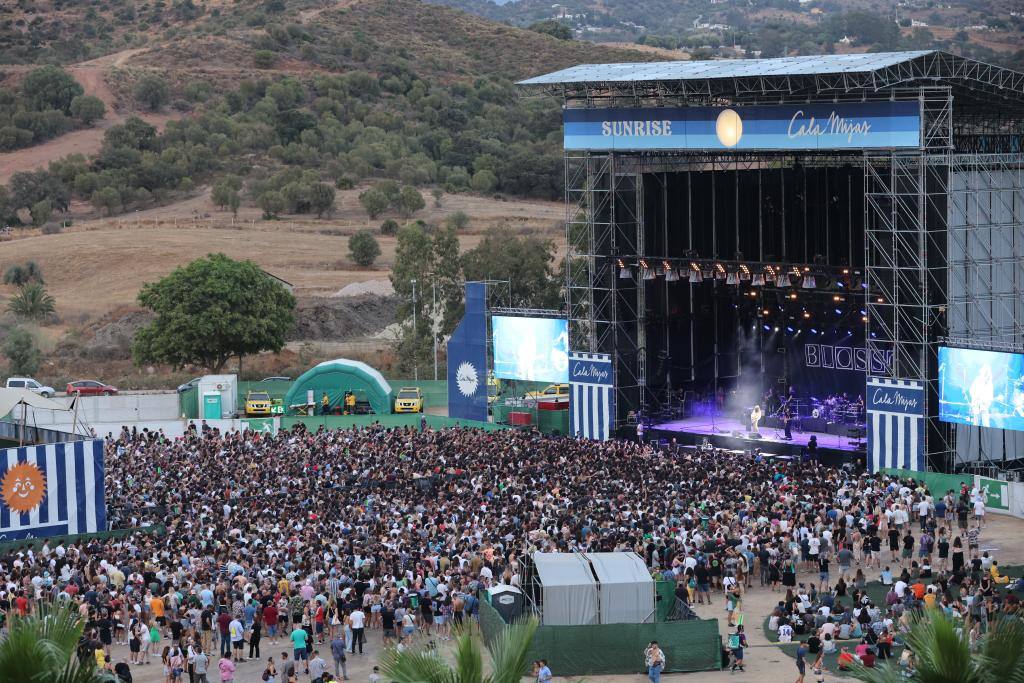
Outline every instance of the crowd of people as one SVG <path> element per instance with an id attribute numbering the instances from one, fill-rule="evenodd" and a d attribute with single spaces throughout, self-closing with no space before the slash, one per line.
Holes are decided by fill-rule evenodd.
<path id="1" fill-rule="evenodd" d="M 321 683 L 346 678 L 346 660 L 362 655 L 367 637 L 395 645 L 419 634 L 448 639 L 451 627 L 477 615 L 478 591 L 498 582 L 518 584 L 523 552 L 636 551 L 656 575 L 675 582 L 682 602 L 728 601 L 735 609 L 754 582 L 786 594 L 774 616 L 776 629 L 792 628 L 794 637 L 856 625 L 868 641 L 900 627 L 900 605 L 913 606 L 918 581 L 942 608 L 960 610 L 966 603 L 948 599 L 949 584 L 982 594 L 985 611 L 1005 609 L 985 592 L 1002 579 L 994 560 L 977 555 L 977 537 L 969 534 L 985 520 L 967 490 L 936 495 L 913 483 L 786 459 L 620 441 L 595 442 L 514 430 L 373 428 L 307 431 L 301 426 L 275 434 L 219 431 L 202 426 L 175 440 L 153 431 L 125 430 L 106 439 L 107 516 L 122 528 L 157 530 L 66 546 L 50 543 L 0 557 L 0 614 L 29 612 L 37 601 L 63 601 L 78 609 L 88 624 L 82 652 L 111 669 L 111 644 L 128 643 L 130 661 L 116 663 L 123 680 L 130 681 L 132 667 L 163 665 L 166 682 L 231 680 L 237 661 L 266 661 L 263 680 L 285 683 L 303 675 Z M 896 598 L 884 615 L 857 594 L 865 571 L 890 566 Z M 288 648 L 283 656 L 268 655 L 269 645 Z"/>

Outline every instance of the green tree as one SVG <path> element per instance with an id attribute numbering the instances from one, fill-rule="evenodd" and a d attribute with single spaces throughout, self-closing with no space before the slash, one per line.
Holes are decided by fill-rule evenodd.
<path id="1" fill-rule="evenodd" d="M 55 300 L 45 289 L 42 284 L 32 283 L 22 286 L 14 296 L 8 301 L 8 309 L 17 316 L 31 320 L 41 320 L 55 311 Z"/>
<path id="2" fill-rule="evenodd" d="M 269 69 L 276 63 L 277 57 L 275 53 L 269 50 L 257 50 L 253 55 L 253 63 L 256 68 L 263 69 Z"/>
<path id="3" fill-rule="evenodd" d="M 497 177 L 492 171 L 485 169 L 476 172 L 472 177 L 470 183 L 470 187 L 476 192 L 486 194 L 492 192 L 497 185 Z"/>
<path id="4" fill-rule="evenodd" d="M 272 219 L 277 217 L 285 210 L 286 204 L 285 200 L 280 192 L 273 190 L 269 190 L 262 193 L 257 200 L 258 205 L 263 211 L 263 217 L 266 219 Z"/>
<path id="5" fill-rule="evenodd" d="M 66 211 L 70 203 L 70 192 L 57 176 L 51 174 L 45 170 L 19 172 L 12 175 L 9 184 L 9 195 L 8 208 L 12 210 L 29 209 L 36 203 L 42 200 L 49 200 L 54 209 L 61 211 Z"/>
<path id="6" fill-rule="evenodd" d="M 897 665 L 887 663 L 874 669 L 856 668 L 853 673 L 854 678 L 871 683 L 978 683 L 1024 681 L 1024 622 L 1015 617 L 1004 617 L 995 622 L 989 622 L 988 632 L 982 637 L 978 652 L 971 652 L 966 629 L 949 619 L 939 610 L 925 610 L 924 614 L 913 625 L 904 639 L 914 655 L 915 669 L 913 674 L 906 677 Z"/>
<path id="7" fill-rule="evenodd" d="M 105 114 L 105 106 L 101 99 L 94 96 L 84 95 L 78 95 L 70 102 L 70 114 L 84 125 L 90 125 L 93 121 L 98 120 L 103 118 Z"/>
<path id="8" fill-rule="evenodd" d="M 17 375 L 34 375 L 39 369 L 41 358 L 41 354 L 31 334 L 22 328 L 14 328 L 8 334 L 4 342 L 3 351 L 8 360 L 10 374 Z M 0 680 L 19 680 L 3 678 L 2 654 L 0 654 Z M 0 653 L 2 653 L 4 642 L 0 640 Z"/>
<path id="9" fill-rule="evenodd" d="M 22 84 L 22 93 L 35 111 L 59 110 L 66 114 L 70 114 L 72 101 L 84 93 L 82 86 L 75 81 L 73 77 L 57 66 L 47 65 L 34 70 L 27 75 Z"/>
<path id="10" fill-rule="evenodd" d="M 400 228 L 397 235 L 395 259 L 390 278 L 393 288 L 401 302 L 397 312 L 397 318 L 400 322 L 412 317 L 412 279 L 418 280 L 418 292 L 424 291 L 424 283 L 428 282 L 428 274 L 432 272 L 434 265 L 433 246 L 430 238 L 418 223 L 412 222 Z M 417 315 L 422 317 L 425 303 L 423 295 L 417 298 Z"/>
<path id="11" fill-rule="evenodd" d="M 574 36 L 571 28 L 565 24 L 553 19 L 549 19 L 532 23 L 528 28 L 533 31 L 544 34 L 549 35 L 562 40 L 571 40 Z"/>
<path id="12" fill-rule="evenodd" d="M 97 190 L 92 195 L 90 200 L 94 207 L 98 209 L 105 209 L 108 216 L 112 215 L 116 209 L 120 207 L 122 202 L 120 192 L 115 188 L 111 186 L 107 186 Z"/>
<path id="13" fill-rule="evenodd" d="M 425 207 L 425 202 L 420 192 L 416 188 L 407 185 L 402 187 L 395 203 L 397 210 L 404 216 L 409 217 Z"/>
<path id="14" fill-rule="evenodd" d="M 371 219 L 374 219 L 389 208 L 390 202 L 386 195 L 377 188 L 371 188 L 359 194 L 359 199 L 360 203 Z"/>
<path id="15" fill-rule="evenodd" d="M 52 214 L 53 209 L 50 200 L 44 199 L 32 205 L 30 212 L 32 222 L 35 227 L 39 227 L 46 223 Z"/>
<path id="16" fill-rule="evenodd" d="M 295 299 L 282 285 L 272 279 L 250 261 L 235 261 L 222 254 L 212 254 L 175 270 L 158 282 L 145 284 L 138 296 L 139 303 L 157 314 L 153 322 L 137 331 L 131 349 L 136 363 L 165 363 L 176 368 L 195 364 L 218 374 L 230 358 L 270 351 L 280 351 L 294 322 Z"/>
<path id="17" fill-rule="evenodd" d="M 157 111 L 165 105 L 169 100 L 169 91 L 164 79 L 155 75 L 145 75 L 136 84 L 133 90 L 134 97 L 151 111 Z"/>
<path id="18" fill-rule="evenodd" d="M 435 652 L 423 645 L 402 650 L 388 648 L 381 656 L 381 668 L 387 678 L 395 683 L 518 683 L 526 673 L 528 664 L 528 652 L 537 628 L 537 619 L 530 617 L 502 629 L 490 644 L 491 665 L 489 673 L 485 673 L 483 644 L 479 628 L 475 625 L 468 625 L 458 631 L 453 644 L 454 668 Z"/>
<path id="19" fill-rule="evenodd" d="M 462 255 L 463 273 L 467 281 L 486 280 L 510 280 L 513 307 L 557 309 L 562 308 L 561 282 L 552 269 L 555 256 L 554 242 L 530 236 L 522 237 L 510 235 L 507 227 L 497 227 L 488 232 L 478 245 Z"/>
<path id="20" fill-rule="evenodd" d="M 237 210 L 240 205 L 240 199 L 238 190 L 232 182 L 222 179 L 213 186 L 211 194 L 211 198 L 215 205 L 222 208 L 230 209 L 237 216 Z"/>
<path id="21" fill-rule="evenodd" d="M 367 267 L 372 266 L 376 259 L 381 253 L 380 246 L 370 230 L 360 230 L 351 236 L 348 241 L 349 253 L 349 257 L 353 262 L 362 267 Z"/>
<path id="22" fill-rule="evenodd" d="M 3 276 L 3 283 L 20 287 L 30 283 L 45 284 L 41 269 L 36 262 L 30 260 L 22 264 L 14 264 L 8 267 Z"/>
<path id="23" fill-rule="evenodd" d="M 322 217 L 325 213 L 328 214 L 333 213 L 335 205 L 335 189 L 328 184 L 320 182 L 321 183 L 314 183 L 310 188 L 308 195 L 310 207 L 316 213 L 318 218 Z"/>
<path id="24" fill-rule="evenodd" d="M 463 307 L 463 285 L 462 270 L 459 255 L 459 241 L 455 229 L 450 226 L 434 234 L 432 247 L 434 264 L 431 283 L 435 286 L 438 309 L 435 314 L 438 318 L 440 335 L 449 335 L 462 317 Z"/>
<path id="25" fill-rule="evenodd" d="M 457 231 L 465 230 L 469 226 L 470 220 L 468 215 L 463 211 L 457 210 L 445 219 L 445 225 Z"/>
<path id="26" fill-rule="evenodd" d="M 380 227 L 380 233 L 383 235 L 396 235 L 398 231 L 399 227 L 398 223 L 392 219 L 388 219 L 383 221 Z"/>

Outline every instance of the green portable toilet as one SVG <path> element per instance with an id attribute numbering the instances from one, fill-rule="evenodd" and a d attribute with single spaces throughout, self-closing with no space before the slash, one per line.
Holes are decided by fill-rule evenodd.
<path id="1" fill-rule="evenodd" d="M 203 410 L 202 415 L 204 419 L 222 419 L 222 398 L 221 393 L 211 392 L 203 394 Z"/>

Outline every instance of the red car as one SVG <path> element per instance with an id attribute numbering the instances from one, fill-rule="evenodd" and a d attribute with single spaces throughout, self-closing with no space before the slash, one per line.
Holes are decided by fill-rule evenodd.
<path id="1" fill-rule="evenodd" d="M 81 380 L 68 383 L 66 389 L 67 395 L 80 395 L 84 396 L 95 395 L 102 395 L 107 396 L 117 394 L 118 391 L 116 387 L 92 380 Z"/>

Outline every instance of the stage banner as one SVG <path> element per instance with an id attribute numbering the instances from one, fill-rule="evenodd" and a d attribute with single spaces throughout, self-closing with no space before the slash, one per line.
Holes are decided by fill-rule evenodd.
<path id="1" fill-rule="evenodd" d="M 916 380 L 895 380 L 884 378 L 868 377 L 866 404 L 867 409 L 868 471 L 875 472 L 883 468 L 895 468 L 921 472 L 925 470 L 924 445 L 924 383 Z"/>
<path id="2" fill-rule="evenodd" d="M 564 109 L 564 149 L 585 150 L 658 150 L 681 149 L 710 150 L 792 150 L 917 148 L 920 143 L 920 104 L 916 101 L 874 102 L 722 107 L 587 109 Z"/>
<path id="3" fill-rule="evenodd" d="M 0 541 L 99 532 L 107 530 L 104 495 L 104 440 L 86 440 L 0 450 Z"/>
<path id="4" fill-rule="evenodd" d="M 448 368 L 447 372 L 448 400 L 448 414 L 450 418 L 466 419 L 486 422 L 488 418 L 487 387 L 486 308 L 486 284 L 479 282 L 467 282 L 465 288 L 465 314 L 450 338 L 447 346 Z"/>
<path id="5" fill-rule="evenodd" d="M 606 440 L 610 438 L 614 417 L 614 388 L 612 364 L 610 355 L 571 352 L 569 360 L 570 404 L 570 433 L 575 436 L 598 440 Z"/>

